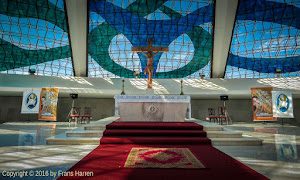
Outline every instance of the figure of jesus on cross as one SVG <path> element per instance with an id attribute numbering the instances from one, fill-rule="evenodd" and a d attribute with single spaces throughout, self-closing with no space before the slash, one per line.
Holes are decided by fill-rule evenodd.
<path id="1" fill-rule="evenodd" d="M 146 67 L 144 71 L 144 74 L 148 74 L 148 88 L 151 89 L 152 89 L 152 84 L 153 72 L 154 68 L 153 66 L 154 56 L 158 54 L 160 52 L 168 52 L 169 50 L 169 48 L 167 47 L 153 47 L 153 42 L 152 38 L 148 38 L 148 47 L 132 47 L 132 52 L 142 52 L 147 58 L 147 63 Z"/>

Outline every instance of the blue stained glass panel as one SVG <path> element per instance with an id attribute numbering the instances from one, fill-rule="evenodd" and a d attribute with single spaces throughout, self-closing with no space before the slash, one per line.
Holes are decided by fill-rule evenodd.
<path id="1" fill-rule="evenodd" d="M 300 21 L 300 15 L 299 0 L 276 0 L 272 1 L 262 0 L 240 0 L 230 49 L 226 68 L 225 77 L 228 78 L 246 78 L 273 77 L 282 76 L 286 77 L 299 76 L 300 72 L 300 54 L 298 50 L 299 49 Z M 281 73 L 278 73 L 277 69 L 281 69 Z"/>
<path id="2" fill-rule="evenodd" d="M 90 19 L 89 22 L 89 54 L 91 57 L 89 61 L 89 76 L 94 77 L 102 77 L 113 76 L 130 78 L 134 77 L 134 70 L 139 72 L 139 78 L 146 78 L 144 71 L 148 60 L 142 52 L 134 53 L 131 50 L 132 47 L 144 47 L 148 45 L 148 38 L 153 38 L 153 47 L 169 47 L 169 52 L 159 53 L 154 57 L 154 78 L 200 78 L 199 72 L 204 68 L 205 76 L 210 77 L 210 73 L 207 69 L 210 65 L 212 54 L 212 34 L 214 6 L 212 0 L 187 0 L 169 1 L 163 0 L 151 1 L 137 0 L 133 1 L 125 0 L 111 0 L 105 1 L 95 0 L 91 0 L 89 6 Z M 100 66 L 103 73 L 96 73 Z M 99 63 L 97 67 L 95 63 Z"/>
<path id="3" fill-rule="evenodd" d="M 23 0 L 19 1 L 11 0 L 2 0 L 0 10 L 0 73 L 11 74 L 29 74 L 28 72 L 29 68 L 36 70 L 36 75 L 57 76 L 73 76 L 73 64 L 71 58 L 71 53 L 68 35 L 68 28 L 66 17 L 66 13 L 64 10 L 64 0 L 33 0 L 29 1 Z"/>

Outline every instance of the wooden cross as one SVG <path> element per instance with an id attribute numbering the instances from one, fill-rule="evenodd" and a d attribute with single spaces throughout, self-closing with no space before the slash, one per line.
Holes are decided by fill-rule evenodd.
<path id="1" fill-rule="evenodd" d="M 132 47 L 132 52 L 142 52 L 147 58 L 147 63 L 146 67 L 144 71 L 144 74 L 148 74 L 148 88 L 151 89 L 152 89 L 152 85 L 153 71 L 154 67 L 153 66 L 154 56 L 158 54 L 160 52 L 168 52 L 169 50 L 169 48 L 167 47 L 153 47 L 153 40 L 152 38 L 148 38 L 148 47 Z"/>

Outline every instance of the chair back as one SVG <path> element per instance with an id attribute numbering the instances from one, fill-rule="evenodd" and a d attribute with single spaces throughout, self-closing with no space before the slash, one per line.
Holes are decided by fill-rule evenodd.
<path id="1" fill-rule="evenodd" d="M 210 116 L 214 116 L 215 114 L 215 108 L 208 108 L 208 115 Z"/>
<path id="2" fill-rule="evenodd" d="M 80 107 L 73 107 L 72 110 L 72 115 L 80 115 Z"/>
<path id="3" fill-rule="evenodd" d="M 84 115 L 91 115 L 91 107 L 84 107 Z"/>

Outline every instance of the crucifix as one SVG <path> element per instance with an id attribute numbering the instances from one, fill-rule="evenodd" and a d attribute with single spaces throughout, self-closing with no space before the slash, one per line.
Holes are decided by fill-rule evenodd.
<path id="1" fill-rule="evenodd" d="M 148 38 L 148 47 L 132 47 L 132 52 L 142 52 L 147 58 L 147 64 L 145 69 L 144 72 L 145 75 L 148 74 L 148 88 L 151 89 L 152 89 L 152 84 L 153 72 L 154 68 L 153 66 L 154 56 L 158 54 L 160 52 L 168 52 L 169 50 L 169 48 L 167 47 L 153 47 L 153 40 L 152 38 Z"/>

